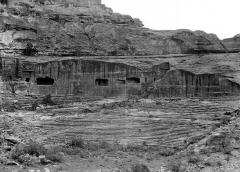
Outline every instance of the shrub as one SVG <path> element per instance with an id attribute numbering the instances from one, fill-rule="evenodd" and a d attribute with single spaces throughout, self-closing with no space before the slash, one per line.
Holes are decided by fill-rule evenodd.
<path id="1" fill-rule="evenodd" d="M 161 149 L 159 152 L 159 153 L 161 156 L 165 156 L 165 157 L 174 155 L 176 151 L 174 150 L 176 149 L 170 148 L 163 148 L 165 149 Z"/>
<path id="2" fill-rule="evenodd" d="M 217 124 L 212 124 L 211 129 L 213 131 L 217 130 L 216 129 L 221 127 L 221 124 L 219 123 L 215 123 Z"/>
<path id="3" fill-rule="evenodd" d="M 83 139 L 80 137 L 74 137 L 72 138 L 71 138 L 68 144 L 68 145 L 72 147 L 85 148 L 85 144 Z"/>
<path id="4" fill-rule="evenodd" d="M 232 157 L 228 156 L 224 159 L 228 162 L 229 162 L 231 158 Z"/>
<path id="5" fill-rule="evenodd" d="M 231 116 L 227 116 L 225 115 L 221 118 L 220 123 L 221 125 L 225 125 L 229 124 L 229 123 L 231 120 Z"/>
<path id="6" fill-rule="evenodd" d="M 29 141 L 28 143 L 24 144 L 19 144 L 14 147 L 11 152 L 10 157 L 15 160 L 26 165 L 32 165 L 36 163 L 48 163 L 52 161 L 53 162 L 62 162 L 64 161 L 64 157 L 63 148 L 59 146 L 51 146 L 48 148 L 46 148 L 41 144 L 37 142 L 33 141 Z M 41 156 L 45 157 L 44 158 L 44 162 L 41 161 Z"/>
<path id="7" fill-rule="evenodd" d="M 43 146 L 42 144 L 32 141 L 30 141 L 25 148 L 26 152 L 30 155 L 34 155 L 38 156 L 44 154 L 45 154 L 46 150 Z"/>
<path id="8" fill-rule="evenodd" d="M 148 146 L 148 143 L 145 141 L 143 141 L 142 144 L 144 146 Z"/>
<path id="9" fill-rule="evenodd" d="M 199 156 L 195 155 L 190 155 L 188 158 L 188 162 L 194 164 L 196 164 L 200 162 L 201 160 Z"/>
<path id="10" fill-rule="evenodd" d="M 185 167 L 181 161 L 179 160 L 174 159 L 174 160 L 171 161 L 168 165 L 168 169 L 173 172 L 184 172 L 186 168 Z"/>
<path id="11" fill-rule="evenodd" d="M 53 102 L 51 95 L 49 94 L 45 96 L 42 100 L 42 104 L 47 105 L 51 105 L 49 106 L 53 105 L 57 105 Z"/>
<path id="12" fill-rule="evenodd" d="M 199 135 L 197 136 L 193 136 L 186 139 L 185 142 L 187 145 L 194 144 L 198 142 L 206 136 L 202 135 Z"/>
<path id="13" fill-rule="evenodd" d="M 173 172 L 180 172 L 181 167 L 181 163 L 179 161 L 177 162 L 172 162 L 168 164 L 169 171 L 170 170 Z"/>
<path id="14" fill-rule="evenodd" d="M 113 150 L 115 145 L 113 145 L 105 141 L 101 141 L 97 142 L 90 142 L 85 144 L 84 148 L 91 151 L 98 151 L 100 149 L 104 149 L 108 151 L 109 151 Z"/>
<path id="15" fill-rule="evenodd" d="M 109 143 L 105 141 L 101 141 L 99 144 L 99 148 L 104 149 L 110 148 L 111 147 L 111 143 L 110 145 Z"/>
<path id="16" fill-rule="evenodd" d="M 233 149 L 234 148 L 230 145 L 227 146 L 223 148 L 223 153 L 226 154 L 231 154 L 231 153 Z"/>
<path id="17" fill-rule="evenodd" d="M 123 151 L 128 152 L 136 152 L 141 151 L 141 150 L 143 146 L 142 145 L 138 145 L 133 143 L 131 143 L 127 144 L 127 145 L 123 147 Z M 116 144 L 113 146 L 117 147 L 121 146 Z"/>
<path id="18" fill-rule="evenodd" d="M 38 102 L 36 101 L 35 101 L 31 104 L 31 108 L 30 109 L 31 111 L 35 111 L 36 110 L 38 106 Z"/>
<path id="19" fill-rule="evenodd" d="M 46 154 L 46 159 L 47 159 L 54 162 L 63 162 L 64 160 L 64 156 L 63 149 L 61 147 L 57 146 L 51 146 L 51 147 L 47 149 Z"/>
<path id="20" fill-rule="evenodd" d="M 206 166 L 210 166 L 215 167 L 222 166 L 222 162 L 215 158 L 209 158 L 205 160 L 203 164 Z"/>
<path id="21" fill-rule="evenodd" d="M 32 141 L 31 141 L 26 144 L 20 144 L 16 145 L 14 149 L 11 152 L 11 158 L 17 160 L 21 160 L 19 159 L 21 155 L 26 155 L 26 154 L 38 156 L 37 157 L 40 155 L 44 155 L 46 151 L 46 150 L 43 146 L 42 144 Z"/>
<path id="22" fill-rule="evenodd" d="M 64 153 L 68 154 L 69 155 L 77 155 L 82 158 L 88 158 L 89 157 L 89 153 L 88 150 L 82 149 L 71 147 L 72 148 L 68 148 L 64 149 Z"/>
<path id="23" fill-rule="evenodd" d="M 132 166 L 132 172 L 150 172 L 149 168 L 145 165 L 143 164 L 136 164 Z"/>
<path id="24" fill-rule="evenodd" d="M 205 161 L 204 164 L 206 166 L 211 166 L 211 162 L 207 161 Z"/>
<path id="25" fill-rule="evenodd" d="M 221 161 L 217 161 L 217 164 L 218 166 L 222 166 L 223 165 Z"/>
<path id="26" fill-rule="evenodd" d="M 90 151 L 95 151 L 99 150 L 100 145 L 96 143 L 92 142 L 90 143 L 89 143 L 86 145 L 85 146 L 86 149 Z"/>

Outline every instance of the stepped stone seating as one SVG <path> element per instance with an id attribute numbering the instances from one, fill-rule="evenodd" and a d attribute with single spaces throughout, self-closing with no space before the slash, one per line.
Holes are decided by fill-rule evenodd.
<path id="1" fill-rule="evenodd" d="M 94 110 L 90 112 L 83 113 L 76 115 L 83 109 L 90 108 L 83 104 L 79 108 L 71 107 L 59 109 L 48 109 L 43 112 L 38 112 L 47 114 L 52 113 L 54 114 L 54 118 L 43 122 L 37 126 L 47 132 L 50 136 L 43 141 L 49 144 L 50 143 L 55 142 L 59 143 L 63 142 L 65 138 L 70 138 L 77 135 L 81 135 L 84 139 L 93 141 L 100 140 L 111 142 L 118 140 L 123 144 L 130 143 L 141 144 L 145 142 L 150 145 L 173 146 L 184 144 L 185 139 L 189 137 L 204 134 L 206 134 L 215 122 L 218 122 L 214 119 L 220 118 L 223 113 L 227 111 L 231 111 L 235 108 L 230 105 L 231 99 L 229 97 L 229 104 L 219 99 L 209 100 L 207 104 L 205 101 L 194 100 L 170 102 L 166 101 L 159 105 L 148 108 L 143 104 L 134 106 L 128 110 L 123 107 L 111 109 L 106 108 L 103 110 L 100 105 L 101 112 L 98 112 L 97 108 L 92 107 Z M 237 102 L 233 101 L 231 102 L 234 104 Z M 68 117 L 64 116 L 68 113 Z M 94 103 L 91 104 L 95 107 Z"/>

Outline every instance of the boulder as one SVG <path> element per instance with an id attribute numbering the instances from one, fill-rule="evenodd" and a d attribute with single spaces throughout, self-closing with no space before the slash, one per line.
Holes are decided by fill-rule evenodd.
<path id="1" fill-rule="evenodd" d="M 222 130 L 223 131 L 217 131 L 212 133 L 212 134 L 201 141 L 199 142 L 197 147 L 195 147 L 195 152 L 198 152 L 206 154 L 210 153 L 221 152 L 225 154 L 230 154 L 233 149 L 233 145 L 232 143 L 233 137 L 232 139 L 232 134 L 226 131 Z"/>
<path id="2" fill-rule="evenodd" d="M 13 144 L 17 144 L 21 143 L 21 140 L 19 138 L 12 136 L 8 136 L 10 137 L 6 137 L 5 140 L 10 143 Z"/>
<path id="3" fill-rule="evenodd" d="M 39 158 L 41 164 L 50 164 L 52 162 L 46 158 L 45 155 L 40 155 Z"/>

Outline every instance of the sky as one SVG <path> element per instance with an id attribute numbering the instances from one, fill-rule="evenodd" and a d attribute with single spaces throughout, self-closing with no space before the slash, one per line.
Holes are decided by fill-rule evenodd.
<path id="1" fill-rule="evenodd" d="M 139 18 L 143 22 L 144 26 L 152 29 L 159 30 L 168 30 L 183 29 L 198 30 L 202 30 L 208 33 L 215 33 L 218 37 L 222 39 L 232 37 L 240 33 L 240 24 L 239 20 L 240 14 L 240 0 L 102 0 L 102 3 L 111 8 L 116 12 L 123 14 L 128 14 L 135 18 Z"/>

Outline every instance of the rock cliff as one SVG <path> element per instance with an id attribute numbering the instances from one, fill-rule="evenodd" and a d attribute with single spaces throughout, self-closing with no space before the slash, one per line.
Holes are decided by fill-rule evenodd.
<path id="1" fill-rule="evenodd" d="M 195 55 L 186 55 L 185 57 L 171 58 L 167 58 L 166 61 L 170 63 L 171 69 L 161 78 L 155 82 L 153 84 L 148 91 L 153 95 L 158 96 L 168 96 L 172 97 L 176 96 L 195 97 L 203 97 L 207 96 L 211 97 L 227 95 L 239 95 L 240 85 L 240 72 L 239 68 L 240 60 L 239 61 L 240 53 L 226 53 L 224 54 Z"/>
<path id="2" fill-rule="evenodd" d="M 230 52 L 240 52 L 240 34 L 237 35 L 232 38 L 229 38 L 225 39 L 222 41 L 225 46 Z"/>
<path id="3" fill-rule="evenodd" d="M 45 55 L 67 56 L 96 55 L 145 55 L 168 54 L 205 53 L 226 52 L 226 48 L 214 34 L 208 34 L 201 31 L 178 30 L 174 31 L 156 31 L 144 28 L 142 22 L 138 19 L 134 19 L 127 15 L 123 15 L 115 13 L 109 8 L 103 5 L 100 0 L 20 0 L 14 0 L 8 1 L 1 1 L 0 12 L 0 43 L 1 55 L 10 56 L 20 54 L 32 56 Z"/>

